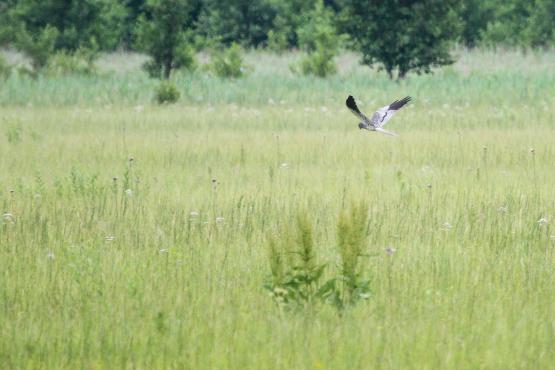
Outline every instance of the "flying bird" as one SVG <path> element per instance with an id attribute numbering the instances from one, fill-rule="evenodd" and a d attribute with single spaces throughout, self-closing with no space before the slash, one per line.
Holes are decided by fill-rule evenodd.
<path id="1" fill-rule="evenodd" d="M 346 105 L 352 113 L 358 117 L 362 121 L 358 124 L 359 129 L 365 129 L 371 131 L 375 131 L 383 133 L 387 135 L 398 136 L 394 133 L 383 129 L 383 127 L 393 116 L 397 111 L 411 101 L 411 97 L 408 96 L 400 100 L 397 100 L 392 103 L 377 110 L 370 119 L 363 114 L 358 108 L 354 98 L 350 94 L 346 101 Z"/>

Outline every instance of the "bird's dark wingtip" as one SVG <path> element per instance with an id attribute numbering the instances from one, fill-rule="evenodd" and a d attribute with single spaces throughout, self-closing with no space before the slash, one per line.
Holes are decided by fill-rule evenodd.
<path id="1" fill-rule="evenodd" d="M 347 99 L 346 100 L 346 106 L 350 109 L 358 112 L 359 111 L 354 98 L 352 95 L 349 95 Z"/>
<path id="2" fill-rule="evenodd" d="M 393 110 L 397 110 L 401 108 L 412 100 L 412 97 L 408 96 L 406 96 L 406 97 L 400 100 L 397 100 L 391 104 L 390 105 L 389 109 Z"/>

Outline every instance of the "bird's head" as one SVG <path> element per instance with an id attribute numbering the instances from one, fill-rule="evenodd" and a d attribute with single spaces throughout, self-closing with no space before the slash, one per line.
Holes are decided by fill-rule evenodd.
<path id="1" fill-rule="evenodd" d="M 359 129 L 365 129 L 366 127 L 367 126 L 363 123 L 361 121 L 358 125 Z"/>

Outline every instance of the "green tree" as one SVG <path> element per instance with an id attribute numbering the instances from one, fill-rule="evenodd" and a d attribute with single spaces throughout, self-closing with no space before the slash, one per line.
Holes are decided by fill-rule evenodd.
<path id="1" fill-rule="evenodd" d="M 59 34 L 58 30 L 54 27 L 48 25 L 39 32 L 32 33 L 22 28 L 17 34 L 17 38 L 15 42 L 19 50 L 25 53 L 31 59 L 32 72 L 36 73 L 40 71 L 45 67 L 46 67 L 50 58 L 53 54 L 56 40 Z"/>
<path id="2" fill-rule="evenodd" d="M 304 74 L 312 74 L 320 77 L 324 77 L 328 75 L 336 72 L 336 66 L 333 59 L 337 54 L 339 50 L 339 39 L 332 21 L 333 15 L 332 11 L 326 8 L 322 0 L 316 2 L 314 9 L 307 14 L 307 21 L 297 30 L 299 44 L 304 51 L 308 53 L 307 57 L 302 60 L 300 65 L 301 69 Z"/>
<path id="3" fill-rule="evenodd" d="M 139 18 L 144 12 L 144 8 L 145 0 L 120 0 L 122 5 L 125 10 L 125 14 L 122 23 L 121 44 L 125 47 L 130 48 L 134 46 L 135 39 L 134 36 L 135 30 L 135 26 Z"/>
<path id="4" fill-rule="evenodd" d="M 147 0 L 119 0 L 124 8 L 124 15 L 122 26 L 121 43 L 124 47 L 133 49 L 136 45 L 136 24 L 143 15 L 148 19 L 152 16 L 150 10 L 146 5 Z M 203 6 L 203 0 L 189 0 L 190 14 L 189 12 L 190 19 L 187 23 L 192 26 L 198 19 L 199 14 Z"/>
<path id="5" fill-rule="evenodd" d="M 189 43 L 191 23 L 191 3 L 187 0 L 147 0 L 145 6 L 146 14 L 140 16 L 137 28 L 137 40 L 136 45 L 138 49 L 143 51 L 150 55 L 152 59 L 144 66 L 152 77 L 162 77 L 168 80 L 172 71 L 181 68 L 192 68 L 194 64 L 194 53 Z"/>
<path id="6" fill-rule="evenodd" d="M 548 47 L 554 45 L 555 41 L 555 1 L 551 0 L 533 0 L 529 1 L 509 0 L 488 0 L 485 5 L 491 9 L 492 14 L 486 28 L 483 33 L 483 39 L 485 44 L 491 46 L 503 45 L 508 46 L 535 47 Z"/>
<path id="7" fill-rule="evenodd" d="M 450 52 L 453 42 L 459 36 L 461 25 L 460 17 L 461 3 L 457 0 L 417 0 L 408 1 L 386 0 L 344 0 L 341 22 L 342 29 L 346 31 L 352 39 L 354 48 L 362 53 L 362 62 L 370 66 L 377 62 L 392 79 L 396 70 L 398 79 L 404 78 L 409 71 L 429 73 L 432 67 L 449 64 L 453 62 Z"/>
<path id="8" fill-rule="evenodd" d="M 494 8 L 492 19 L 488 24 L 483 36 L 484 42 L 488 45 L 493 46 L 500 45 L 515 46 L 523 44 L 523 35 L 530 17 L 530 3 L 518 0 L 489 0 L 489 4 Z"/>
<path id="9" fill-rule="evenodd" d="M 20 37 L 19 32 L 27 32 L 33 39 L 44 31 L 47 26 L 57 29 L 57 34 L 54 44 L 54 50 L 66 50 L 73 51 L 96 42 L 101 49 L 112 49 L 118 45 L 121 32 L 119 24 L 124 15 L 124 10 L 118 2 L 107 0 L 20 0 L 7 3 L 6 15 L 12 26 L 11 37 L 13 41 Z"/>
<path id="10" fill-rule="evenodd" d="M 528 45 L 532 47 L 546 47 L 555 45 L 555 1 L 551 0 L 537 0 L 528 5 L 530 14 L 528 21 L 523 33 L 523 38 Z"/>
<path id="11" fill-rule="evenodd" d="M 225 1 L 217 0 L 205 0 L 198 22 L 198 31 L 200 35 L 213 42 L 230 45 L 234 42 L 239 43 L 245 46 L 258 46 L 266 43 L 269 30 L 271 29 L 279 8 L 277 0 L 229 0 Z"/>
<path id="12" fill-rule="evenodd" d="M 268 35 L 268 41 L 274 49 L 290 47 L 295 47 L 299 46 L 298 31 L 305 23 L 307 21 L 308 15 L 315 8 L 316 0 L 278 0 L 276 4 L 277 10 L 277 14 L 273 21 L 273 23 Z"/>
<path id="13" fill-rule="evenodd" d="M 17 2 L 14 0 L 5 0 L 0 3 L 0 46 L 3 46 L 13 41 L 13 24 L 14 26 L 13 16 L 10 11 L 14 6 Z"/>
<path id="14" fill-rule="evenodd" d="M 477 46 L 482 40 L 484 31 L 487 29 L 489 23 L 492 19 L 494 9 L 491 1 L 475 0 L 463 0 L 463 7 L 461 11 L 461 17 L 463 20 L 463 24 L 461 34 L 461 42 L 466 46 L 472 48 Z"/>

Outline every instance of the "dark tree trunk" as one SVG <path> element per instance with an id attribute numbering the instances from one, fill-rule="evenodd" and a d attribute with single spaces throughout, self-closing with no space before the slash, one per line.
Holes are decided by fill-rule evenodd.
<path id="1" fill-rule="evenodd" d="M 385 70 L 387 71 L 388 76 L 390 80 L 393 80 L 393 71 L 394 70 L 390 69 Z"/>
<path id="2" fill-rule="evenodd" d="M 164 72 L 163 70 L 164 79 L 166 79 L 166 80 L 170 78 L 172 66 L 173 56 L 170 54 L 166 59 L 164 62 Z"/>

